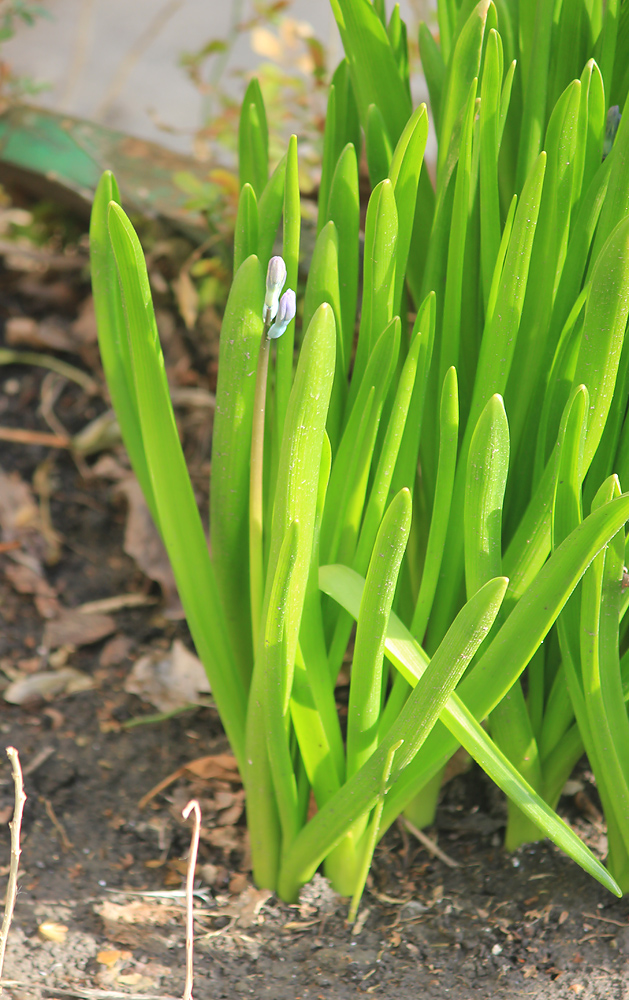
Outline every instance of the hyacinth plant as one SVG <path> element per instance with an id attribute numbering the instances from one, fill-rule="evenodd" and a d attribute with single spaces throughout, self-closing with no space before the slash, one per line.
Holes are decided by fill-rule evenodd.
<path id="1" fill-rule="evenodd" d="M 358 905 L 376 842 L 403 811 L 422 826 L 432 819 L 443 766 L 461 744 L 510 798 L 507 846 L 546 835 L 613 892 L 629 889 L 629 654 L 624 654 L 629 594 L 622 588 L 629 500 L 620 487 L 629 477 L 629 347 L 623 346 L 629 303 L 629 114 L 619 117 L 629 89 L 629 4 L 588 0 L 438 1 L 439 44 L 423 24 L 418 37 L 439 150 L 434 172 L 424 163 L 428 109 L 411 107 L 406 30 L 397 6 L 388 18 L 383 0 L 331 0 L 347 55 L 333 76 L 326 119 L 316 242 L 295 319 L 301 224 L 296 136 L 271 174 L 263 97 L 254 80 L 244 96 L 239 137 L 241 191 L 235 236 L 234 279 L 222 324 L 210 487 L 210 555 L 177 434 L 141 246 L 122 209 L 115 180 L 105 173 L 96 196 L 91 227 L 92 276 L 103 364 L 128 453 L 170 557 L 191 632 L 244 781 L 255 880 L 290 901 L 321 864 L 336 889 Z M 565 781 L 585 747 L 595 772 L 609 828 L 607 870 L 553 811 Z M 343 660 L 352 660 L 346 733 L 333 694 Z M 362 224 L 358 173 L 363 147 L 372 189 Z"/>

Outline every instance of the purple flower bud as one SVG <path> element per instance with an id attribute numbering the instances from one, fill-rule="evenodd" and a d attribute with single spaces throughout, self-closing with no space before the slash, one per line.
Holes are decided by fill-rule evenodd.
<path id="1" fill-rule="evenodd" d="M 281 297 L 275 320 L 268 332 L 269 339 L 276 339 L 283 335 L 287 327 L 295 316 L 296 312 L 296 298 L 295 293 L 292 289 L 288 289 Z"/>
<path id="2" fill-rule="evenodd" d="M 285 262 L 281 256 L 275 256 L 270 259 L 267 272 L 266 283 L 266 292 L 265 296 L 263 317 L 265 322 L 269 322 L 275 318 L 278 308 L 279 298 L 286 280 L 286 276 L 287 272 Z"/>

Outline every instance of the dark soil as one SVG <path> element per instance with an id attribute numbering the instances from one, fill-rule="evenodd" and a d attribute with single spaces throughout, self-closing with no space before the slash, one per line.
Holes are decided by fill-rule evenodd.
<path id="1" fill-rule="evenodd" d="M 4 994 L 17 1000 L 58 997 L 178 997 L 183 991 L 185 934 L 181 896 L 190 832 L 179 816 L 192 793 L 204 806 L 204 831 L 199 859 L 194 997 L 198 1000 L 240 997 L 326 1000 L 368 994 L 394 1000 L 422 997 L 580 1000 L 629 998 L 629 914 L 626 901 L 615 899 L 548 843 L 531 845 L 510 856 L 500 848 L 506 811 L 500 796 L 476 770 L 454 779 L 444 790 L 434 832 L 441 847 L 459 866 L 449 868 L 403 830 L 393 828 L 378 848 L 356 926 L 346 924 L 348 902 L 334 897 L 319 876 L 304 892 L 299 905 L 288 906 L 251 885 L 238 783 L 183 775 L 141 810 L 139 800 L 159 781 L 188 761 L 229 751 L 216 714 L 210 707 L 129 729 L 124 724 L 153 710 L 123 688 L 134 659 L 148 650 L 169 647 L 175 636 L 190 644 L 185 625 L 165 619 L 158 605 L 117 611 L 115 636 L 70 652 L 68 663 L 93 677 L 93 689 L 31 705 L 1 705 L 2 743 L 19 749 L 28 798 L 23 820 L 20 888 L 4 971 Z M 66 606 L 151 587 L 122 548 L 126 508 L 109 481 L 83 477 L 66 451 L 55 451 L 51 523 L 61 535 L 60 559 L 46 570 L 47 581 Z M 17 593 L 6 574 L 12 554 L 0 554 L 0 665 L 6 674 L 38 666 L 45 624 L 29 594 Z M 5 392 L 0 424 L 49 431 L 36 412 L 42 375 L 38 369 L 17 366 L 0 369 Z M 0 466 L 29 483 L 50 450 L 0 442 Z M 86 407 L 105 408 L 70 386 L 57 404 L 70 431 L 84 425 Z M 565 798 L 561 803 L 594 845 L 602 839 L 592 805 L 592 824 Z M 0 810 L 4 824 L 11 817 L 12 785 L 6 760 L 0 778 Z M 8 828 L 0 855 L 1 875 L 8 873 Z M 234 811 L 220 814 L 220 794 Z"/>

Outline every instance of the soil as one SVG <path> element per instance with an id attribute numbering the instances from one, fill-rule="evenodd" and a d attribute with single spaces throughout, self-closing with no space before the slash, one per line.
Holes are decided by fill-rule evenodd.
<path id="1" fill-rule="evenodd" d="M 0 718 L 3 745 L 18 748 L 28 797 L 24 814 L 18 899 L 4 967 L 4 995 L 17 1000 L 48 998 L 180 997 L 184 986 L 185 934 L 181 893 L 190 836 L 180 810 L 193 794 L 200 800 L 204 819 L 197 878 L 194 1000 L 243 997 L 295 1000 L 342 1000 L 364 994 L 398 1000 L 427 996 L 463 1000 L 495 997 L 563 1000 L 629 997 L 629 910 L 546 842 L 527 846 L 508 856 L 501 847 L 506 813 L 502 799 L 480 771 L 473 770 L 452 780 L 444 789 L 434 829 L 429 832 L 456 867 L 431 854 L 401 826 L 391 830 L 378 847 L 356 925 L 347 924 L 348 901 L 336 897 L 320 875 L 306 889 L 293 907 L 252 886 L 240 785 L 229 765 L 229 750 L 215 710 L 206 706 L 160 721 L 126 728 L 126 722 L 149 716 L 155 710 L 124 688 L 133 664 L 145 652 L 169 649 L 175 637 L 192 647 L 184 622 L 166 618 L 159 591 L 124 550 L 126 507 L 113 482 L 78 468 L 67 450 L 0 442 L 0 467 L 28 484 L 43 466 L 51 483 L 50 522 L 58 534 L 56 559 L 43 569 L 47 593 L 69 610 L 89 601 L 130 593 L 156 597 L 156 603 L 114 611 L 114 629 L 100 640 L 67 648 L 51 665 L 69 665 L 89 677 L 90 689 L 18 705 L 3 703 Z M 50 651 L 44 642 L 48 624 L 36 594 L 16 590 L 14 551 L 0 553 L 0 664 L 6 681 L 45 668 Z M 0 368 L 3 389 L 1 425 L 50 433 L 37 408 L 44 376 L 41 369 L 22 365 Z M 586 770 L 581 771 L 582 797 L 561 799 L 560 809 L 598 851 L 604 851 L 604 833 Z M 68 432 L 75 432 L 106 405 L 68 383 L 54 405 Z M 21 310 L 41 322 L 50 306 L 27 302 L 7 269 L 0 276 L 5 293 L 4 317 Z M 0 773 L 0 814 L 5 824 L 11 816 L 12 785 L 6 760 Z M 69 323 L 87 293 L 81 275 L 72 277 L 64 322 Z M 207 435 L 197 435 L 193 460 L 202 471 L 208 463 Z M 158 782 L 182 768 L 176 779 L 142 807 L 141 800 Z M 9 837 L 0 844 L 0 874 L 7 877 Z M 187 772 L 182 765 L 208 757 L 219 759 Z M 203 505 L 207 476 L 198 474 L 199 498 Z M 211 363 L 204 362 L 202 377 L 211 389 Z"/>

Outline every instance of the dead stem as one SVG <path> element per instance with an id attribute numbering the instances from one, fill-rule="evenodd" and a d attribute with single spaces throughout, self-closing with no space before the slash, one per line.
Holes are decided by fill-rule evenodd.
<path id="1" fill-rule="evenodd" d="M 13 915 L 17 891 L 17 883 L 20 853 L 20 835 L 23 810 L 26 799 L 23 787 L 23 781 L 18 752 L 14 747 L 7 747 L 6 752 L 11 764 L 12 773 L 15 791 L 15 803 L 13 819 L 9 824 L 11 832 L 11 847 L 10 864 L 2 926 L 0 930 L 0 977 L 1 979 L 8 935 Z M 0 994 L 3 988 L 0 984 Z"/>
<path id="2" fill-rule="evenodd" d="M 194 926 L 193 907 L 194 879 L 199 842 L 201 821 L 201 812 L 197 800 L 191 800 L 182 812 L 183 818 L 187 819 L 191 812 L 194 811 L 194 824 L 188 861 L 186 881 L 186 976 L 183 1000 L 192 1000 L 193 972 L 193 948 Z"/>

